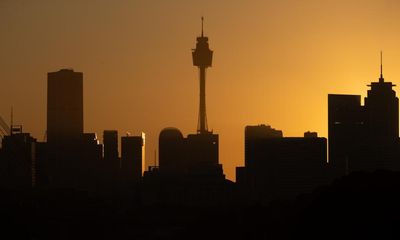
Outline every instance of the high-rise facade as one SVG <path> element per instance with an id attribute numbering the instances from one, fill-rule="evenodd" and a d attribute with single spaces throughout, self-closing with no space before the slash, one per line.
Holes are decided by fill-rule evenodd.
<path id="1" fill-rule="evenodd" d="M 20 132 L 5 136 L 2 140 L 2 146 L 0 150 L 0 187 L 24 189 L 25 188 L 29 188 L 36 185 L 36 180 L 37 174 L 36 170 L 37 166 L 36 157 L 36 149 L 37 141 L 27 133 L 22 133 L 22 127 Z"/>
<path id="2" fill-rule="evenodd" d="M 324 183 L 328 180 L 327 174 L 327 153 L 326 138 L 319 138 L 316 133 L 305 132 L 305 137 L 283 137 L 282 131 L 274 129 L 269 126 L 262 125 L 245 127 L 245 167 L 237 167 L 237 183 L 246 193 L 246 198 L 265 203 L 273 199 L 288 198 L 292 198 L 298 194 L 310 192 L 317 186 Z"/>
<path id="3" fill-rule="evenodd" d="M 48 72 L 47 101 L 47 139 L 48 143 L 73 141 L 81 138 L 83 133 L 83 73 L 74 71 L 70 69 L 62 69 L 56 72 Z"/>
<path id="4" fill-rule="evenodd" d="M 118 131 L 114 130 L 104 130 L 103 133 L 104 156 L 104 159 L 110 161 L 114 161 L 118 160 Z"/>
<path id="5" fill-rule="evenodd" d="M 356 95 L 328 94 L 328 130 L 329 158 L 329 162 L 332 167 L 337 170 L 337 175 L 342 175 L 348 172 L 349 164 L 349 160 L 354 158 L 359 155 L 359 151 L 356 149 L 360 149 L 363 147 L 365 139 L 365 109 L 361 104 L 361 95 Z"/>
<path id="6" fill-rule="evenodd" d="M 372 88 L 367 92 L 367 96 L 364 101 L 365 105 L 366 113 L 366 123 L 370 136 L 374 138 L 377 143 L 383 143 L 392 142 L 398 140 L 399 136 L 399 101 L 394 90 L 392 89 L 395 85 L 390 82 L 385 82 L 382 73 L 381 74 L 378 82 L 373 82 L 368 86 Z"/>
<path id="7" fill-rule="evenodd" d="M 127 136 L 121 137 L 121 166 L 122 172 L 124 176 L 123 176 L 128 184 L 134 183 L 138 183 L 141 179 L 143 175 L 145 168 L 145 134 L 143 133 L 139 136 Z"/>
<path id="8" fill-rule="evenodd" d="M 377 82 L 372 82 L 364 100 L 364 106 L 361 106 L 360 95 L 328 95 L 328 127 L 329 149 L 329 161 L 336 170 L 338 175 L 342 175 L 354 171 L 371 171 L 379 169 L 400 170 L 400 153 L 399 130 L 399 106 L 398 99 L 393 88 L 395 85 L 390 82 L 385 82 L 382 72 L 382 63 L 381 66 L 381 73 Z"/>

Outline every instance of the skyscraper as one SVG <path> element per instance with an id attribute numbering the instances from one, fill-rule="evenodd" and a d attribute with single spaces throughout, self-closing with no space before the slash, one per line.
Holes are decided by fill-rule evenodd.
<path id="1" fill-rule="evenodd" d="M 329 151 L 329 160 L 336 169 L 338 174 L 341 175 L 354 171 L 371 171 L 379 169 L 400 170 L 400 163 L 399 159 L 400 155 L 399 128 L 399 106 L 398 99 L 395 92 L 392 88 L 394 84 L 384 81 L 382 69 L 382 54 L 381 57 L 381 70 L 379 80 L 370 84 L 367 96 L 364 100 L 364 106 L 361 106 L 360 95 L 328 95 L 328 119 Z"/>
<path id="2" fill-rule="evenodd" d="M 139 136 L 126 136 L 121 138 L 121 166 L 123 174 L 125 179 L 128 184 L 137 183 L 142 179 L 143 173 L 145 169 L 145 134 L 143 133 Z"/>
<path id="3" fill-rule="evenodd" d="M 361 95 L 356 95 L 328 94 L 328 122 L 329 162 L 335 169 L 338 175 L 342 175 L 348 172 L 349 160 L 352 160 L 359 155 L 359 149 L 361 149 L 364 144 L 366 135 L 365 126 L 365 108 L 361 104 Z"/>
<path id="4" fill-rule="evenodd" d="M 118 131 L 114 130 L 104 130 L 103 134 L 104 154 L 104 159 L 110 161 L 114 161 L 118 160 Z"/>
<path id="5" fill-rule="evenodd" d="M 290 198 L 295 196 L 300 193 L 310 192 L 317 186 L 327 181 L 326 168 L 326 139 L 318 137 L 316 133 L 305 132 L 305 137 L 283 137 L 282 131 L 273 129 L 270 126 L 262 125 L 245 127 L 245 167 L 241 167 L 237 168 L 237 183 L 245 188 L 255 201 L 267 202 L 273 199 L 286 198 Z"/>
<path id="6" fill-rule="evenodd" d="M 383 77 L 382 66 L 382 62 L 381 62 L 381 70 L 380 77 L 378 82 L 373 82 L 367 86 L 371 87 L 365 100 L 365 104 L 366 112 L 367 116 L 366 121 L 370 135 L 375 139 L 378 144 L 383 143 L 392 142 L 398 140 L 399 134 L 399 101 L 394 90 L 391 88 L 397 85 L 395 85 L 390 82 L 385 82 Z M 381 61 L 382 61 L 382 56 L 381 57 Z"/>
<path id="7" fill-rule="evenodd" d="M 50 143 L 72 141 L 81 138 L 83 133 L 83 73 L 79 72 L 75 72 L 71 69 L 62 69 L 56 72 L 52 72 L 48 73 L 47 104 L 47 141 Z"/>

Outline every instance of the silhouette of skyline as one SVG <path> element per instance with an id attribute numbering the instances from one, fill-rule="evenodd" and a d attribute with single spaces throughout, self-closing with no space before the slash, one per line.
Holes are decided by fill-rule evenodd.
<path id="1" fill-rule="evenodd" d="M 146 156 L 152 156 L 157 148 L 158 134 L 165 126 L 177 126 L 186 135 L 193 132 L 198 116 L 198 70 L 192 65 L 190 52 L 200 31 L 200 18 L 203 14 L 206 20 L 205 31 L 212 40 L 211 46 L 216 52 L 213 61 L 213 67 L 208 69 L 207 94 L 207 113 L 209 128 L 217 129 L 220 136 L 220 161 L 224 164 L 227 178 L 235 180 L 235 167 L 243 164 L 244 148 L 242 142 L 244 126 L 265 123 L 284 131 L 286 136 L 301 136 L 305 130 L 311 129 L 328 138 L 326 95 L 330 93 L 366 94 L 365 85 L 375 79 L 379 69 L 378 51 L 382 49 L 385 53 L 385 77 L 398 85 L 399 73 L 396 68 L 398 49 L 394 42 L 398 39 L 396 25 L 399 6 L 396 2 L 369 1 L 361 6 L 353 1 L 346 1 L 346 5 L 314 1 L 300 4 L 296 1 L 258 2 L 251 4 L 236 2 L 225 4 L 208 1 L 185 3 L 179 2 L 131 3 L 119 1 L 93 3 L 43 0 L 40 4 L 9 2 L 2 2 L 0 6 L 1 16 L 0 30 L 3 37 L 0 41 L 0 49 L 4 57 L 0 60 L 3 88 L 7 89 L 0 104 L 0 114 L 9 124 L 10 108 L 14 107 L 15 123 L 24 124 L 24 129 L 41 142 L 44 138 L 46 126 L 46 73 L 70 67 L 85 74 L 84 89 L 84 128 L 89 132 L 96 132 L 101 142 L 103 129 L 116 129 L 122 137 L 127 131 L 135 135 L 145 132 L 147 137 Z M 294 125 L 293 116 L 298 116 Z M 219 17 L 222 11 L 226 17 Z"/>
<path id="2" fill-rule="evenodd" d="M 289 239 L 351 236 L 352 237 L 397 238 L 399 231 L 395 225 L 400 209 L 400 162 L 399 105 L 394 82 L 388 81 L 391 70 L 383 72 L 383 56 L 380 52 L 380 72 L 378 80 L 370 82 L 363 103 L 361 95 L 346 94 L 346 86 L 327 92 L 313 81 L 308 82 L 299 75 L 298 82 L 284 80 L 289 76 L 296 76 L 305 61 L 309 64 L 314 49 L 295 64 L 293 59 L 282 53 L 283 59 L 293 62 L 282 69 L 265 65 L 264 72 L 279 70 L 283 78 L 274 78 L 264 84 L 269 88 L 259 90 L 252 71 L 257 68 L 254 61 L 242 62 L 238 65 L 223 65 L 246 59 L 242 52 L 233 48 L 231 58 L 218 57 L 233 43 L 217 36 L 222 33 L 210 31 L 212 42 L 204 32 L 204 18 L 201 16 L 201 34 L 196 37 L 196 46 L 187 57 L 185 63 L 175 69 L 163 68 L 173 62 L 180 63 L 178 56 L 185 46 L 178 41 L 169 47 L 155 46 L 157 54 L 131 63 L 133 68 L 146 66 L 147 76 L 139 69 L 132 79 L 130 91 L 114 91 L 120 80 L 102 70 L 114 64 L 122 79 L 129 79 L 124 69 L 123 56 L 129 55 L 129 49 L 119 53 L 122 60 L 114 63 L 107 58 L 98 58 L 97 67 L 88 72 L 81 65 L 65 66 L 44 71 L 47 109 L 44 134 L 37 136 L 24 126 L 35 122 L 18 117 L 20 107 L 12 104 L 9 124 L 0 114 L 0 204 L 5 207 L 0 220 L 5 228 L 2 236 L 36 239 L 49 238 L 141 238 L 202 239 L 206 238 L 229 239 Z M 300 97 L 304 95 L 324 95 L 324 106 L 328 109 L 327 119 L 324 123 L 328 130 L 328 138 L 321 136 L 313 115 L 324 113 L 323 108 L 314 108 Z M 238 118 L 246 124 L 241 125 L 243 153 L 230 143 Z M 171 76 L 185 70 L 198 67 L 198 76 L 193 75 L 190 81 L 171 81 Z M 266 119 L 250 121 L 253 111 L 268 115 L 277 110 L 285 117 L 276 122 Z M 248 45 L 249 56 L 260 59 L 264 49 L 255 52 L 251 38 L 245 42 L 238 39 L 230 39 Z M 305 127 L 301 136 L 286 135 L 285 125 Z M 162 62 L 164 51 L 176 50 L 174 44 L 181 46 L 163 67 L 157 67 Z M 142 94 L 152 76 L 165 77 L 151 82 L 153 91 L 151 95 Z M 336 76 L 318 73 L 324 68 L 313 68 L 308 77 Z M 27 89 L 35 89 L 26 82 L 14 93 L 18 96 Z M 128 121 L 132 130 L 120 131 L 119 121 Z M 265 105 L 255 101 L 257 92 L 270 101 Z M 34 71 L 21 65 L 18 72 L 35 75 Z M 29 101 L 28 94 L 18 99 L 32 106 L 38 101 Z M 147 133 L 151 125 L 150 136 L 157 131 L 158 147 Z M 102 110 L 106 115 L 97 117 L 86 124 L 86 119 L 98 115 Z M 123 37 L 112 33 L 114 41 L 122 41 Z M 87 85 L 87 77 L 101 80 Z M 108 75 L 107 89 L 99 91 Z M 73 35 L 84 45 L 85 36 Z M 109 49 L 109 45 L 96 53 L 100 56 Z M 94 46 L 103 40 L 92 38 L 91 42 Z M 93 131 L 92 124 L 102 127 L 101 131 Z M 284 106 L 296 106 L 298 111 L 291 111 Z M 156 150 L 153 159 L 147 146 Z M 146 46 L 139 46 L 137 52 L 142 54 Z M 299 25 L 290 29 L 294 36 Z M 149 25 L 138 25 L 155 32 Z M 241 79 L 238 68 L 245 68 Z M 230 79 L 224 78 L 223 72 L 229 72 Z M 171 34 L 160 39 L 167 42 Z M 293 43 L 294 50 L 302 40 Z M 239 91 L 231 91 L 236 83 Z M 13 101 L 6 94 L 4 101 Z M 285 4 L 270 4 L 279 8 Z M 220 126 L 226 126 L 225 131 L 220 132 Z M 363 72 L 373 71 L 364 66 Z M 143 35 L 147 41 L 154 37 Z M 264 110 L 269 105 L 274 111 Z M 283 21 L 276 26 L 286 26 Z M 193 128 L 197 118 L 197 129 Z M 312 82 L 314 87 L 306 88 Z M 236 181 L 229 180 L 235 175 Z M 317 47 L 325 44 L 318 42 Z"/>
<path id="3" fill-rule="evenodd" d="M 2 163 L 2 176 L 6 187 L 17 188 L 21 186 L 28 189 L 33 187 L 56 189 L 63 188 L 96 193 L 107 193 L 118 191 L 131 193 L 140 199 L 159 204 L 211 204 L 241 201 L 253 204 L 267 204 L 272 200 L 290 199 L 300 194 L 310 193 L 316 188 L 355 171 L 400 170 L 400 164 L 397 160 L 400 155 L 399 122 L 399 106 L 392 82 L 385 82 L 383 75 L 382 50 L 380 57 L 380 76 L 377 82 L 372 82 L 363 107 L 359 95 L 328 94 L 328 114 L 329 146 L 326 138 L 319 137 L 317 132 L 306 131 L 303 137 L 283 137 L 283 132 L 262 124 L 257 126 L 245 126 L 245 147 L 244 166 L 236 166 L 237 181 L 236 186 L 226 178 L 219 160 L 219 135 L 208 130 L 206 110 L 205 70 L 211 66 L 213 53 L 209 48 L 208 38 L 204 34 L 203 23 L 205 18 L 201 17 L 201 36 L 197 38 L 196 48 L 191 50 L 193 65 L 199 67 L 199 109 L 197 133 L 189 135 L 185 138 L 178 128 L 170 127 L 164 128 L 159 135 L 159 158 L 158 165 L 146 167 L 145 135 L 142 131 L 141 136 L 132 136 L 128 133 L 121 137 L 121 155 L 118 154 L 118 130 L 103 130 L 103 145 L 98 139 L 96 133 L 88 133 L 84 131 L 83 90 L 83 73 L 68 69 L 47 73 L 47 130 L 43 141 L 38 141 L 22 130 L 22 125 L 14 125 L 12 108 L 10 127 L 2 118 L 1 125 L 3 140 L 0 155 Z M 232 194 L 241 197 L 228 200 Z M 7 182 L 14 183 L 7 186 Z"/>

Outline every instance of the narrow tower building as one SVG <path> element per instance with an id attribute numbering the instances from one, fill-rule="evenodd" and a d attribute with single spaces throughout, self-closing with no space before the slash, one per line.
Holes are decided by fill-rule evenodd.
<path id="1" fill-rule="evenodd" d="M 193 61 L 193 65 L 199 67 L 200 89 L 200 97 L 199 114 L 197 132 L 201 134 L 209 133 L 207 124 L 206 107 L 206 102 L 205 95 L 206 68 L 211 67 L 212 61 L 213 51 L 209 50 L 208 37 L 204 37 L 203 28 L 203 23 L 204 19 L 202 16 L 202 27 L 201 36 L 197 38 L 197 42 L 196 47 L 197 48 L 193 49 L 192 55 Z"/>

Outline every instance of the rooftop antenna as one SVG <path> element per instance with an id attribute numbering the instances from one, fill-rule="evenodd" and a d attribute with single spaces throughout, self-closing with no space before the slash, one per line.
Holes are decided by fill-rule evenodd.
<path id="1" fill-rule="evenodd" d="M 201 31 L 202 29 L 201 33 L 201 37 L 203 37 L 203 26 L 204 18 L 202 15 L 201 19 L 202 25 L 201 23 L 202 28 Z"/>
<path id="2" fill-rule="evenodd" d="M 383 74 L 383 66 L 382 61 L 383 63 L 382 56 L 382 51 L 380 51 L 380 77 L 379 81 L 382 82 L 384 81 Z"/>

